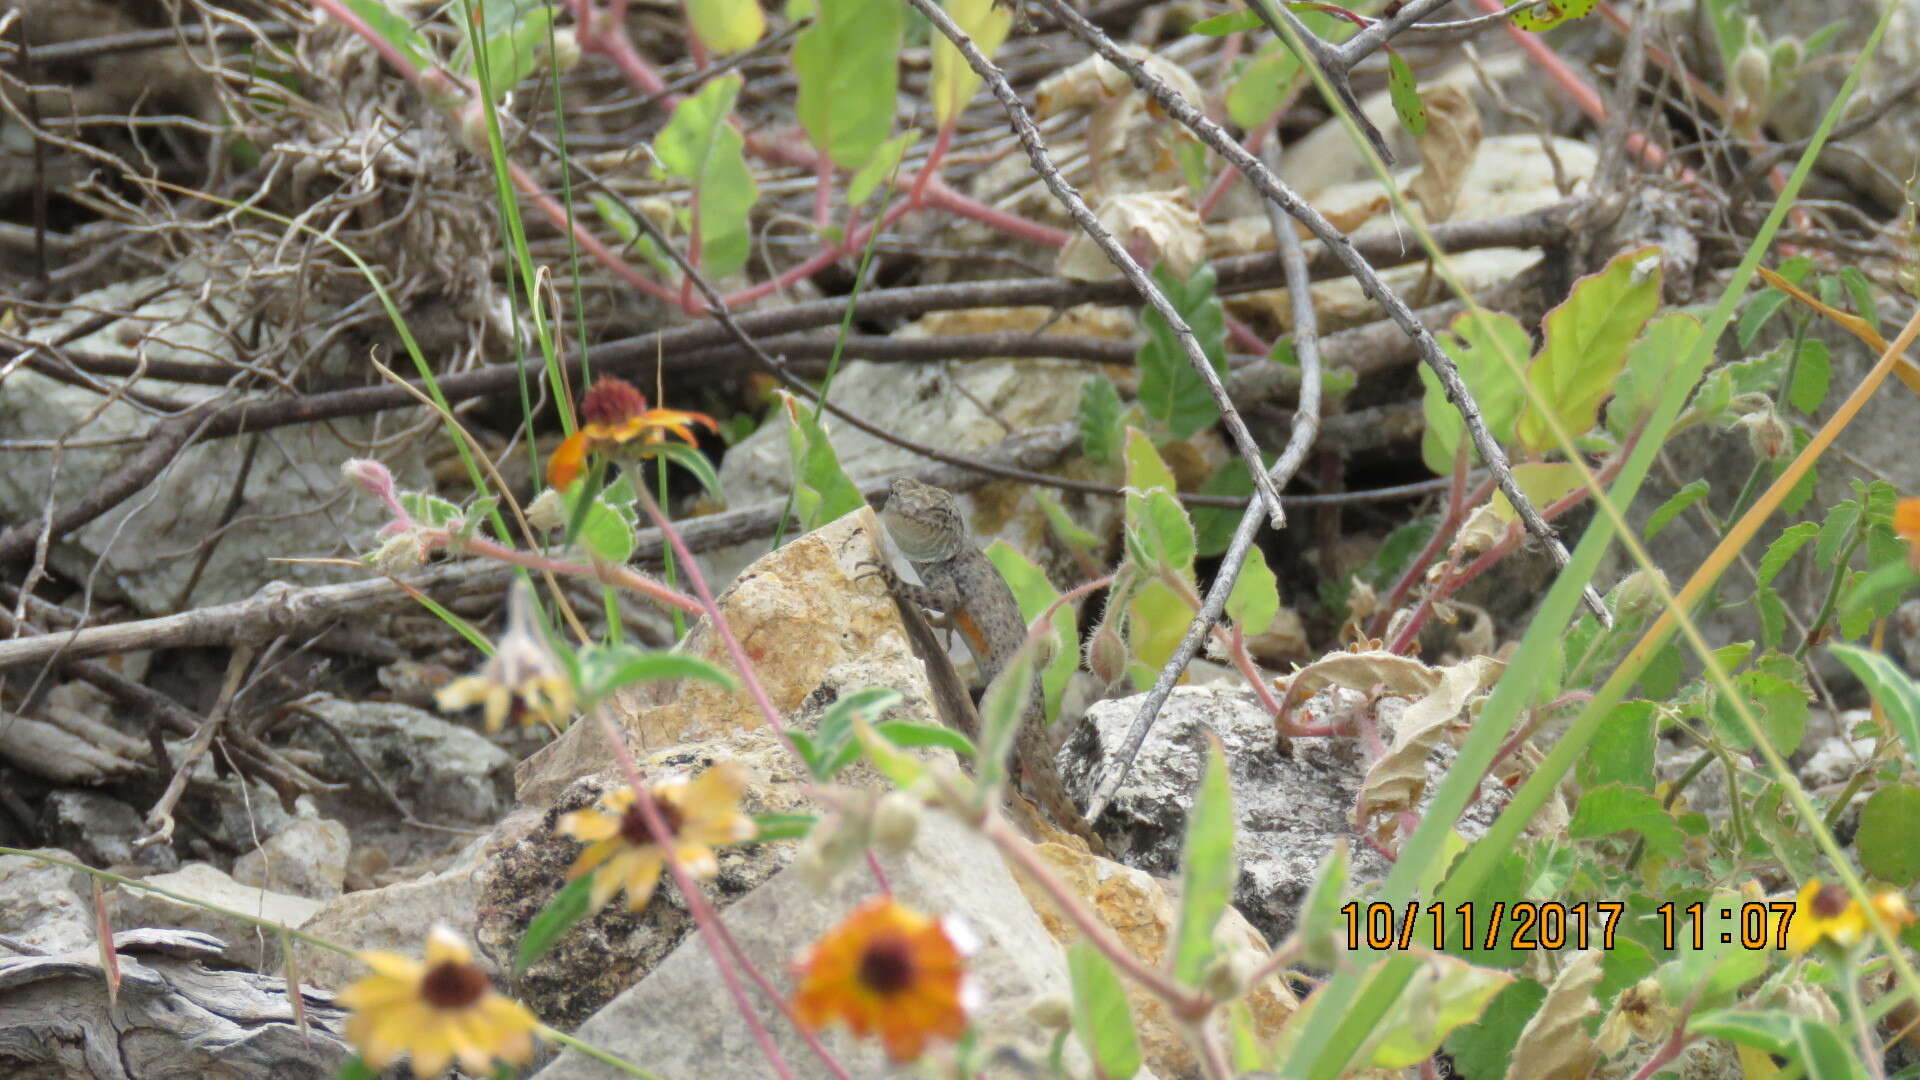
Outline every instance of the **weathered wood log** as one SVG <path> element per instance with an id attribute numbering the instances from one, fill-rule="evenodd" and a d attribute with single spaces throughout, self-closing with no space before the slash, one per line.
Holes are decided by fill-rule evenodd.
<path id="1" fill-rule="evenodd" d="M 107 980 L 96 949 L 55 955 L 0 957 L 0 1074 L 18 1080 L 318 1080 L 332 1076 L 353 1052 L 340 1036 L 345 1014 L 322 989 L 301 987 L 308 1032 L 298 1030 L 282 978 L 241 971 L 209 969 L 202 961 L 221 952 L 225 944 L 210 935 L 183 930 L 139 929 L 114 935 L 121 981 L 117 1003 L 109 1004 Z"/>

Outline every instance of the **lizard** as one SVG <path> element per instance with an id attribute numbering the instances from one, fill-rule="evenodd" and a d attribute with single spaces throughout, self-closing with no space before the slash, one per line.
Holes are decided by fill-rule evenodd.
<path id="1" fill-rule="evenodd" d="M 942 613 L 944 624 L 961 632 L 989 688 L 1006 670 L 1027 637 L 1027 625 L 1009 585 L 972 538 L 955 497 L 945 489 L 902 476 L 893 479 L 880 517 L 889 535 L 923 581 L 920 586 L 902 579 L 889 564 L 881 563 L 881 575 L 895 600 Z M 1031 674 L 1013 750 L 1025 791 L 1057 825 L 1085 839 L 1097 853 L 1106 849 L 1065 792 L 1047 726 L 1040 671 L 1037 665 Z"/>

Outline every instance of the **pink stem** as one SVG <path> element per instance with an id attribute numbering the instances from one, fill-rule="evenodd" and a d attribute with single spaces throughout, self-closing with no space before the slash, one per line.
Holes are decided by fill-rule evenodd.
<path id="1" fill-rule="evenodd" d="M 928 181 L 924 199 L 927 206 L 974 220 L 1007 234 L 1051 247 L 1064 246 L 1070 236 L 1067 232 L 1000 210 L 958 193 L 936 177 Z"/>
<path id="2" fill-rule="evenodd" d="M 927 184 L 936 177 L 939 168 L 949 148 L 954 127 L 954 122 L 951 118 L 939 131 L 935 144 L 913 183 L 909 202 L 916 207 L 923 206 Z"/>

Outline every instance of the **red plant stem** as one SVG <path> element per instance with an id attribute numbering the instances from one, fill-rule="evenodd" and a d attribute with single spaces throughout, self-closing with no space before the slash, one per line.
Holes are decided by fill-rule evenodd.
<path id="1" fill-rule="evenodd" d="M 1490 478 L 1478 485 L 1470 496 L 1466 494 L 1465 483 L 1468 447 L 1463 439 L 1451 481 L 1446 513 L 1436 526 L 1426 545 L 1396 581 L 1368 629 L 1368 637 L 1384 636 L 1393 612 L 1398 610 L 1417 583 L 1424 578 L 1428 568 L 1451 542 L 1463 521 L 1468 507 L 1477 505 L 1488 497 L 1495 482 Z"/>
<path id="2" fill-rule="evenodd" d="M 664 605 L 697 615 L 704 614 L 707 610 L 693 599 L 627 567 L 606 565 L 599 568 L 553 558 L 536 553 L 520 551 L 480 537 L 457 538 L 446 529 L 425 530 L 422 535 L 431 547 L 460 550 L 496 561 L 539 571 L 598 581 L 644 595 Z"/>
<path id="3" fill-rule="evenodd" d="M 951 118 L 939 130 L 935 143 L 913 183 L 909 200 L 914 207 L 924 206 L 925 191 L 929 181 L 935 178 L 942 162 L 949 148 L 956 119 Z"/>
<path id="4" fill-rule="evenodd" d="M 1210 217 L 1219 202 L 1239 178 L 1239 172 L 1230 165 L 1223 165 L 1219 174 L 1214 178 L 1199 205 L 1198 214 L 1204 220 Z M 1279 114 L 1277 109 L 1275 114 L 1249 135 L 1243 142 L 1244 147 L 1251 153 L 1257 156 L 1267 139 L 1275 129 Z"/>
<path id="5" fill-rule="evenodd" d="M 928 182 L 924 203 L 930 208 L 943 210 L 984 224 L 1015 237 L 1051 247 L 1062 247 L 1069 239 L 1069 233 L 987 205 L 955 191 L 936 177 Z"/>
<path id="6" fill-rule="evenodd" d="M 579 246 L 604 267 L 628 283 L 650 296 L 669 303 L 677 302 L 675 292 L 644 275 L 628 263 L 585 227 L 577 216 L 570 222 L 565 208 L 543 190 L 535 179 L 517 162 L 509 160 L 507 166 L 513 184 L 552 224 L 563 230 L 570 229 Z"/>
<path id="7" fill-rule="evenodd" d="M 1501 539 L 1489 550 L 1433 588 L 1422 600 L 1420 606 L 1388 648 L 1390 652 L 1405 655 L 1416 642 L 1419 631 L 1430 616 L 1436 603 L 1452 595 L 1519 546 L 1525 535 L 1517 522 L 1508 526 Z M 1543 519 L 1551 521 L 1587 500 L 1593 491 L 1584 484 L 1541 510 Z M 1610 482 L 1623 466 L 1637 435 L 1614 453 L 1601 469 L 1594 473 L 1594 484 L 1601 487 Z"/>
<path id="8" fill-rule="evenodd" d="M 1228 338 L 1245 351 L 1262 358 L 1270 356 L 1272 345 L 1264 340 L 1242 321 L 1230 314 L 1223 314 L 1223 319 Z"/>
<path id="9" fill-rule="evenodd" d="M 814 205 L 816 227 L 824 231 L 830 224 L 831 192 L 834 172 L 830 158 L 824 154 L 819 154 L 816 161 L 816 181 Z"/>

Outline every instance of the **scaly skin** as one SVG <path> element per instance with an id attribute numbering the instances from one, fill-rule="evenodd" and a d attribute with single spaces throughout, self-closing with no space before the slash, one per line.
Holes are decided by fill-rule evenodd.
<path id="1" fill-rule="evenodd" d="M 881 518 L 895 544 L 913 565 L 924 585 L 908 583 L 883 564 L 882 571 L 891 593 L 901 601 L 942 613 L 941 623 L 961 632 L 989 687 L 1005 671 L 1026 638 L 1027 626 L 1009 585 L 973 541 L 954 496 L 946 490 L 905 477 L 894 478 Z M 1015 741 L 1016 775 L 1024 776 L 1023 790 L 1055 823 L 1087 840 L 1097 852 L 1106 850 L 1067 795 L 1058 770 L 1047 726 L 1038 666 L 1032 674 Z"/>

